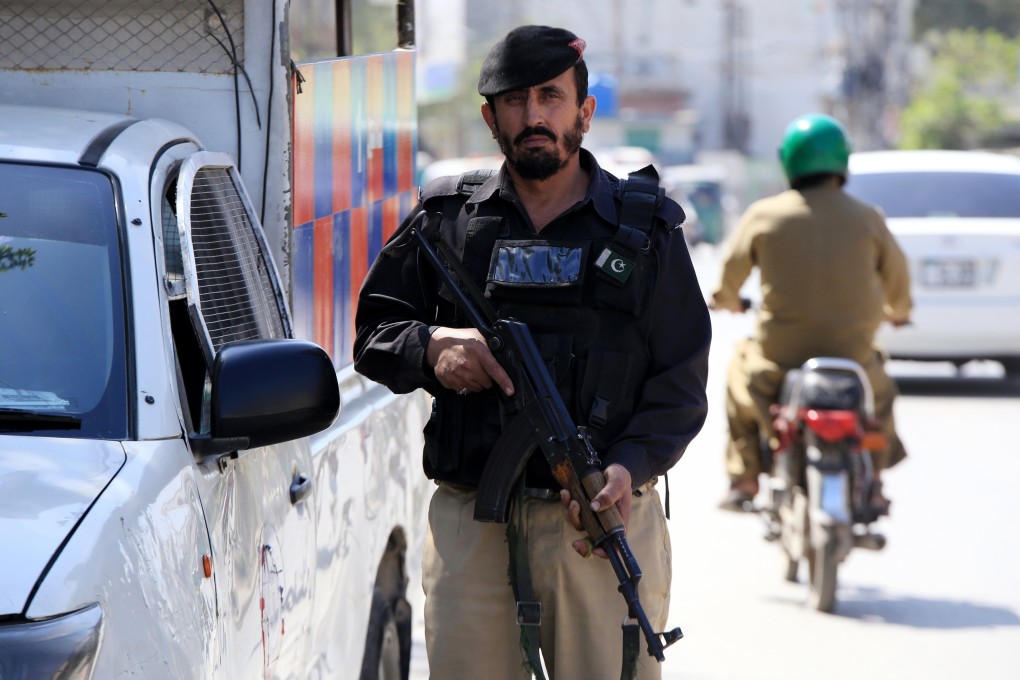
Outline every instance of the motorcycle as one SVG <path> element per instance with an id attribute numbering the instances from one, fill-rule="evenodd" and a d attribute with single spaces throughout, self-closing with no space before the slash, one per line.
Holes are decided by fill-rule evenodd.
<path id="1" fill-rule="evenodd" d="M 887 506 L 875 501 L 881 496 L 875 482 L 872 452 L 885 448 L 886 440 L 875 421 L 873 390 L 861 365 L 844 358 L 819 357 L 811 359 L 786 376 L 778 401 L 770 410 L 779 445 L 774 450 L 763 442 L 765 469 L 770 470 L 765 507 L 758 509 L 766 522 L 766 539 L 778 542 L 787 558 L 785 579 L 796 583 L 800 563 L 807 562 L 810 607 L 821 612 L 832 612 L 836 603 L 837 569 L 854 547 L 881 551 L 887 539 L 872 529 L 872 524 L 888 511 Z"/>

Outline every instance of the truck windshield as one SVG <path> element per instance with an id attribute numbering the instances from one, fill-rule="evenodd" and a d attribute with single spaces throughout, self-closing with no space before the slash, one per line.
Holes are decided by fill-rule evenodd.
<path id="1" fill-rule="evenodd" d="M 80 168 L 0 163 L 0 432 L 47 436 L 122 439 L 128 436 L 123 282 L 113 186 L 110 178 L 100 172 Z"/>

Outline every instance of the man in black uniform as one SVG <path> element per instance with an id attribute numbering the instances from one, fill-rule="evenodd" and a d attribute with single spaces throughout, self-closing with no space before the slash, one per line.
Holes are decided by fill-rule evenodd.
<path id="1" fill-rule="evenodd" d="M 705 386 L 711 332 L 709 317 L 681 230 L 683 210 L 667 197 L 633 225 L 621 218 L 621 181 L 602 170 L 581 144 L 596 108 L 588 93 L 583 41 L 565 29 L 523 25 L 492 47 L 480 72 L 481 113 L 507 160 L 499 172 L 437 179 L 422 190 L 418 206 L 371 267 L 359 297 L 354 363 L 359 372 L 401 394 L 422 387 L 434 396 L 434 411 L 425 431 L 424 469 L 439 484 L 432 500 L 423 566 L 427 650 L 433 678 L 529 678 L 535 657 L 521 659 L 526 644 L 517 629 L 515 597 L 509 581 L 505 527 L 472 521 L 475 488 L 501 430 L 499 391 L 512 395 L 512 382 L 407 235 L 418 210 L 443 214 L 437 232 L 499 313 L 527 323 L 575 423 L 586 426 L 604 465 L 606 485 L 592 502 L 593 509 L 617 505 L 627 525 L 628 541 L 643 571 L 639 595 L 654 629 L 665 630 L 672 564 L 669 537 L 655 482 L 676 463 L 704 423 L 707 412 Z M 620 623 L 628 612 L 611 567 L 601 560 L 583 560 L 591 551 L 577 520 L 578 506 L 557 484 L 541 454 L 530 457 L 516 514 L 520 519 L 532 587 L 542 606 L 539 630 L 542 657 L 551 678 L 616 678 L 621 665 Z M 659 663 L 642 653 L 637 678 L 660 678 Z"/>

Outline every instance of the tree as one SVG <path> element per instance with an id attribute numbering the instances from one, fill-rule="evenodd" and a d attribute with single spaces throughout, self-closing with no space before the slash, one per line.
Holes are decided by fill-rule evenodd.
<path id="1" fill-rule="evenodd" d="M 993 30 L 982 31 L 968 29 L 929 34 L 925 42 L 931 56 L 931 64 L 920 90 L 900 115 L 900 148 L 934 148 L 963 149 L 986 145 L 1006 121 L 1003 94 L 1014 89 L 1018 81 L 1018 60 L 1020 56 L 1020 38 L 1010 39 Z"/>
<path id="2" fill-rule="evenodd" d="M 1020 36 L 1020 4 L 1015 0 L 918 0 L 914 17 L 915 32 L 920 37 L 931 31 L 947 32 L 954 29 L 975 28 L 979 30 L 995 29 L 1005 35 L 1015 37 Z"/>
<path id="3" fill-rule="evenodd" d="M 22 248 L 15 250 L 10 245 L 0 245 L 0 272 L 6 271 L 17 268 L 23 270 L 35 264 L 35 250 L 31 248 Z M 0 216 L 5 216 L 2 212 Z"/>

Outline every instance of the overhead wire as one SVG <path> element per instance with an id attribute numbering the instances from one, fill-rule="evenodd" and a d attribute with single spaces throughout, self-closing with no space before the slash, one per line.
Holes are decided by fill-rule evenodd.
<path id="1" fill-rule="evenodd" d="M 272 18 L 270 22 L 269 78 L 269 83 L 267 99 L 267 120 L 265 132 L 265 143 L 262 182 L 262 194 L 261 199 L 260 222 L 264 223 L 265 219 L 266 201 L 271 135 L 271 123 L 272 115 L 275 67 L 274 56 L 276 45 L 276 20 L 277 0 L 272 0 L 271 6 Z"/>
<path id="2" fill-rule="evenodd" d="M 211 37 L 217 42 L 230 61 L 233 67 L 235 110 L 235 115 L 237 154 L 237 163 L 240 168 L 242 160 L 242 129 L 240 103 L 239 73 L 243 76 L 247 84 L 252 100 L 258 128 L 262 130 L 261 118 L 257 99 L 250 79 L 244 66 L 238 61 L 236 45 L 229 27 L 223 15 L 214 0 L 206 0 L 216 15 L 223 29 L 229 43 L 229 49 L 219 37 L 210 32 Z"/>

